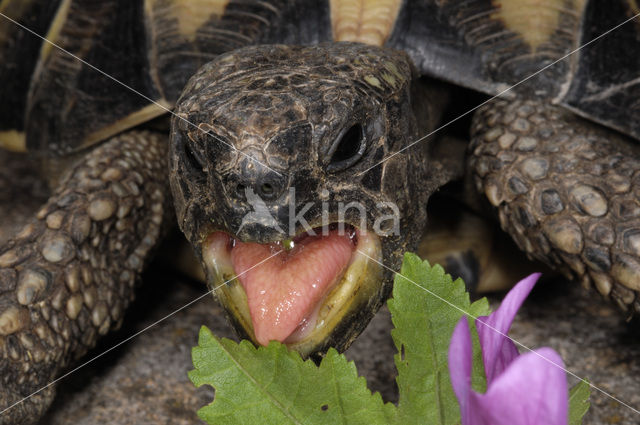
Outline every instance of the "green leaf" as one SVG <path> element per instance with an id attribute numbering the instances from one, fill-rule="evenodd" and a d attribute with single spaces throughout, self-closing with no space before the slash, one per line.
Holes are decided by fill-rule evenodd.
<path id="1" fill-rule="evenodd" d="M 208 384 L 217 389 L 214 401 L 198 411 L 198 415 L 210 424 L 319 424 L 332 423 L 374 425 L 381 424 L 407 424 L 452 425 L 460 422 L 459 408 L 450 383 L 447 361 L 448 348 L 452 332 L 463 313 L 467 313 L 473 340 L 473 364 L 472 385 L 477 392 L 485 392 L 486 383 L 474 318 L 491 313 L 486 298 L 471 304 L 463 282 L 459 279 L 453 282 L 440 266 L 431 267 L 414 254 L 406 253 L 400 275 L 396 275 L 392 299 L 388 302 L 395 328 L 391 333 L 399 353 L 394 357 L 398 371 L 399 407 L 384 403 L 378 393 L 372 395 L 363 377 L 358 377 L 355 365 L 331 348 L 318 368 L 312 361 L 303 361 L 297 353 L 288 351 L 285 345 L 273 342 L 267 347 L 256 348 L 248 341 L 237 343 L 227 339 L 217 339 L 205 326 L 200 330 L 199 345 L 192 350 L 194 368 L 188 375 L 196 386 Z M 570 391 L 570 425 L 579 425 L 589 406 L 589 384 L 582 381 Z"/>
<path id="2" fill-rule="evenodd" d="M 581 425 L 584 416 L 590 408 L 590 404 L 589 400 L 590 394 L 590 384 L 586 381 L 582 380 L 570 390 L 569 397 L 569 425 Z"/>
<path id="3" fill-rule="evenodd" d="M 488 302 L 484 299 L 471 304 L 463 282 L 459 279 L 453 282 L 440 266 L 430 267 L 427 261 L 422 261 L 416 254 L 406 253 L 400 275 L 396 275 L 392 299 L 387 301 L 395 328 L 391 333 L 398 351 L 395 360 L 398 371 L 399 402 L 398 411 L 399 421 L 404 424 L 417 423 L 435 425 L 446 425 L 460 423 L 459 407 L 451 386 L 447 362 L 448 347 L 452 333 L 464 311 L 474 317 L 490 314 Z M 483 391 L 486 385 L 480 349 L 474 323 L 469 319 L 474 341 L 473 385 L 476 390 Z"/>
<path id="4" fill-rule="evenodd" d="M 273 342 L 267 347 L 256 348 L 246 340 L 239 343 L 226 339 L 217 339 L 207 327 L 202 327 L 199 336 L 199 345 L 192 350 L 192 357 L 195 369 L 189 372 L 189 377 L 196 386 L 207 384 L 213 386 L 216 390 L 214 402 L 198 410 L 199 417 L 210 424 L 322 424 L 331 423 L 371 425 L 395 422 L 395 407 L 390 404 L 384 404 L 379 393 L 372 394 L 367 388 L 365 378 L 358 377 L 354 362 L 348 362 L 344 356 L 331 349 L 318 367 L 311 361 L 303 361 L 297 352 L 288 351 L 285 345 Z"/>

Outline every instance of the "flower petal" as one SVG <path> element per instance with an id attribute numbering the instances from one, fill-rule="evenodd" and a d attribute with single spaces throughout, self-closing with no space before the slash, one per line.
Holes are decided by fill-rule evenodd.
<path id="1" fill-rule="evenodd" d="M 567 382 L 562 359 L 555 351 L 549 348 L 541 349 L 521 355 L 510 364 L 501 375 L 496 377 L 488 389 L 486 394 L 471 393 L 469 403 L 483 422 L 492 425 L 568 425 L 568 395 Z"/>
<path id="2" fill-rule="evenodd" d="M 517 312 L 539 278 L 541 273 L 535 273 L 522 280 L 511 289 L 502 302 L 499 308 L 489 316 L 479 317 L 476 321 L 476 325 L 482 350 L 485 370 L 488 385 L 505 370 L 508 365 L 518 356 L 518 351 L 512 341 L 506 337 Z"/>
<path id="3" fill-rule="evenodd" d="M 472 357 L 472 347 L 471 336 L 466 316 L 463 316 L 455 327 L 450 343 L 448 355 L 448 364 L 452 386 L 459 403 L 461 415 L 461 421 L 463 425 L 483 425 L 482 423 L 475 420 L 476 416 L 470 407 L 471 383 Z"/>

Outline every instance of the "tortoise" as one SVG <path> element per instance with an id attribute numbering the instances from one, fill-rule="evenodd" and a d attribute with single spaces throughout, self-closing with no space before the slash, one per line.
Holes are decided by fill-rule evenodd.
<path id="1" fill-rule="evenodd" d="M 36 422 L 52 401 L 54 386 L 43 388 L 110 330 L 119 327 L 138 278 L 160 240 L 175 221 L 193 247 L 213 291 L 240 335 L 260 344 L 276 339 L 310 357 L 334 347 L 344 351 L 389 296 L 393 274 L 405 250 L 416 248 L 427 222 L 426 205 L 431 195 L 448 182 L 463 178 L 466 190 L 482 200 L 523 251 L 608 296 L 629 313 L 640 311 L 640 207 L 638 203 L 640 63 L 628 51 L 640 41 L 638 22 L 628 22 L 580 51 L 573 51 L 638 13 L 636 1 L 547 0 L 536 4 L 522 0 L 323 1 L 183 0 L 3 0 L 0 4 L 1 91 L 0 145 L 36 158 L 54 193 L 29 222 L 0 250 L 0 424 Z M 453 86 L 498 97 L 476 109 L 463 144 L 446 137 L 418 143 L 436 129 L 447 109 L 468 93 Z"/>

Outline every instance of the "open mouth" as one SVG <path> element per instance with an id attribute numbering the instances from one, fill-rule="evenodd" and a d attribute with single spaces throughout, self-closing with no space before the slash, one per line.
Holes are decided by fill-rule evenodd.
<path id="1" fill-rule="evenodd" d="M 206 266 L 209 284 L 233 320 L 258 344 L 265 345 L 272 340 L 280 341 L 304 355 L 316 350 L 329 338 L 336 327 L 345 317 L 352 317 L 355 310 L 364 306 L 379 291 L 382 284 L 382 269 L 371 258 L 380 261 L 382 253 L 379 239 L 374 233 L 361 231 L 350 225 L 340 225 L 336 223 L 324 230 L 314 229 L 315 235 L 304 233 L 290 240 L 263 244 L 238 241 L 225 232 L 213 232 L 205 240 L 202 247 L 203 259 Z"/>

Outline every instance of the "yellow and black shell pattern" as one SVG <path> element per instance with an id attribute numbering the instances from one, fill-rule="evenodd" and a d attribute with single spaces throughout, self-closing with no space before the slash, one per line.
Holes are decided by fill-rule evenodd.
<path id="1" fill-rule="evenodd" d="M 585 44 L 640 12 L 637 0 L 201 0 L 0 0 L 0 56 L 4 62 L 0 74 L 0 147 L 57 156 L 73 153 L 168 112 L 173 106 L 187 80 L 203 65 L 221 53 L 252 44 L 311 44 L 332 40 L 384 45 L 407 52 L 421 73 L 493 95 L 519 84 L 505 95 L 543 96 L 592 119 L 640 139 L 640 19 L 633 20 L 580 49 Z"/>
<path id="2" fill-rule="evenodd" d="M 12 99 L 12 103 L 0 102 L 0 146 L 14 150 L 42 153 L 52 156 L 61 156 L 81 150 L 113 135 L 162 115 L 172 108 L 189 78 L 203 65 L 221 53 L 248 45 L 273 42 L 311 44 L 331 39 L 328 4 L 323 1 L 243 0 L 0 0 L 0 10 L 5 16 L 0 16 L 0 55 L 3 59 L 0 99 Z M 48 41 L 39 38 L 5 17 L 34 31 Z"/>
<path id="3" fill-rule="evenodd" d="M 422 72 L 453 83 L 494 95 L 514 96 L 524 94 L 529 97 L 544 97 L 590 119 L 640 139 L 640 22 L 640 2 L 636 0 L 428 0 L 424 1 L 404 1 L 387 44 L 407 51 Z"/>

